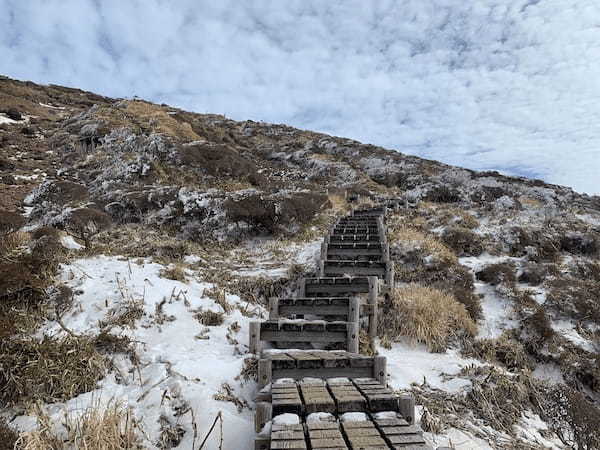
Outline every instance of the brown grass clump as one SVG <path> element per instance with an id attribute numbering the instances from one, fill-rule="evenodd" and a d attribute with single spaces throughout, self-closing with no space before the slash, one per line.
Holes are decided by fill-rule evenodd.
<path id="1" fill-rule="evenodd" d="M 547 296 L 547 305 L 553 308 L 567 317 L 571 317 L 577 320 L 590 320 L 600 324 L 600 309 L 598 306 L 598 292 L 600 292 L 600 282 L 588 281 L 566 278 L 560 278 L 552 281 L 548 284 L 550 289 Z"/>
<path id="2" fill-rule="evenodd" d="M 244 364 L 240 373 L 236 378 L 236 380 L 241 379 L 245 381 L 258 381 L 258 358 L 254 357 L 250 357 L 245 359 L 244 360 Z"/>
<path id="3" fill-rule="evenodd" d="M 8 425 L 4 419 L 0 417 L 0 450 L 13 450 L 18 437 L 17 433 L 11 428 Z"/>
<path id="4" fill-rule="evenodd" d="M 185 283 L 187 281 L 186 276 L 185 269 L 179 265 L 174 265 L 160 270 L 159 275 L 164 278 L 177 281 L 183 282 Z"/>
<path id="5" fill-rule="evenodd" d="M 388 237 L 390 244 L 402 246 L 400 248 L 410 249 L 410 248 L 419 250 L 428 256 L 432 256 L 435 262 L 449 265 L 458 263 L 456 254 L 449 248 L 431 235 L 427 235 L 416 229 L 408 227 L 401 227 L 394 230 L 388 231 Z"/>
<path id="6" fill-rule="evenodd" d="M 59 339 L 46 336 L 40 341 L 33 338 L 13 339 L 0 340 L 0 405 L 12 405 L 20 402 L 39 400 L 46 402 L 65 401 L 77 395 L 94 389 L 98 380 L 104 376 L 106 365 L 104 357 L 97 351 L 92 338 L 71 336 Z"/>
<path id="7" fill-rule="evenodd" d="M 430 351 L 437 352 L 444 352 L 452 342 L 456 340 L 474 336 L 477 330 L 475 323 L 468 314 L 464 306 L 457 301 L 454 297 L 432 288 L 412 284 L 395 290 L 391 294 L 386 314 L 382 315 L 378 325 L 379 336 L 385 336 L 389 339 L 396 339 L 400 337 L 406 337 L 416 342 L 425 344 Z"/>
<path id="8" fill-rule="evenodd" d="M 104 450 L 140 450 L 144 448 L 137 432 L 137 424 L 130 411 L 123 403 L 116 401 L 110 401 L 105 407 L 98 401 L 84 410 L 82 414 L 77 415 L 72 412 L 65 412 L 65 419 L 66 437 L 57 435 L 53 430 L 51 419 L 43 412 L 38 412 L 39 429 L 31 432 L 22 433 L 17 444 L 20 450 L 65 450 L 69 449 Z"/>
<path id="9" fill-rule="evenodd" d="M 521 343 L 517 341 L 513 333 L 509 331 L 505 331 L 500 337 L 493 339 L 481 339 L 475 340 L 463 350 L 463 354 L 468 357 L 479 359 L 484 361 L 500 363 L 510 369 L 522 369 L 530 366 L 525 349 Z"/>
<path id="10" fill-rule="evenodd" d="M 224 312 L 217 312 L 210 310 L 205 310 L 197 313 L 195 316 L 203 325 L 208 326 L 218 326 L 223 324 L 224 320 Z"/>
<path id="11" fill-rule="evenodd" d="M 164 134 L 182 139 L 185 141 L 191 141 L 200 140 L 201 138 L 192 128 L 188 122 L 178 121 L 172 115 L 168 114 L 166 108 L 143 101 L 128 101 L 125 111 L 129 114 L 135 117 L 136 121 L 142 121 L 152 127 L 152 132 Z"/>
<path id="12" fill-rule="evenodd" d="M 452 226 L 445 230 L 442 235 L 442 240 L 444 244 L 453 249 L 458 256 L 478 256 L 483 253 L 484 249 L 481 236 L 464 227 Z"/>

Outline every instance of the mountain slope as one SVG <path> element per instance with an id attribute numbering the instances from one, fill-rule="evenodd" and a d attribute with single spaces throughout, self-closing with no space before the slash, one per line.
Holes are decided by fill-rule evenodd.
<path id="1" fill-rule="evenodd" d="M 0 353 L 0 408 L 12 427 L 25 431 L 34 429 L 36 415 L 25 406 L 38 399 L 53 423 L 59 424 L 64 408 L 72 411 L 112 397 L 131 406 L 142 445 L 151 448 L 188 448 L 207 431 L 219 410 L 223 411 L 225 448 L 243 448 L 251 442 L 252 361 L 246 361 L 248 320 L 264 315 L 268 297 L 291 290 L 300 274 L 312 272 L 320 238 L 336 219 L 358 203 L 384 203 L 394 206 L 387 223 L 399 290 L 386 301 L 387 317 L 376 342 L 367 344 L 389 358 L 391 386 L 415 392 L 422 407 L 422 423 L 438 446 L 451 440 L 459 448 L 565 448 L 569 445 L 592 449 L 598 441 L 600 374 L 600 199 L 539 181 L 471 171 L 344 139 L 273 124 L 231 121 L 222 116 L 192 113 L 139 100 L 111 99 L 57 86 L 42 86 L 1 78 L 0 83 L 0 231 L 3 236 L 0 266 L 0 333 L 4 339 Z M 478 327 L 475 337 L 448 335 L 437 345 L 401 326 L 408 313 L 406 295 L 423 307 L 441 292 L 466 311 Z M 41 360 L 38 346 L 45 334 L 48 348 L 66 349 Z M 64 366 L 73 367 L 72 377 L 33 388 L 41 379 L 59 380 Z M 216 433 L 209 445 L 219 448 Z M 423 327 L 437 327 L 431 318 Z"/>

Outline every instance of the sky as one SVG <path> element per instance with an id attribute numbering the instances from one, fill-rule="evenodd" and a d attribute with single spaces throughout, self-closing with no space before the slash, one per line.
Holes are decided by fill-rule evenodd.
<path id="1" fill-rule="evenodd" d="M 0 0 L 0 73 L 18 79 L 71 86 L 115 97 L 140 97 L 197 112 L 220 113 L 237 120 L 252 119 L 319 131 L 469 168 L 538 178 L 591 194 L 600 193 L 600 0 L 353 0 L 217 1 L 181 0 Z"/>

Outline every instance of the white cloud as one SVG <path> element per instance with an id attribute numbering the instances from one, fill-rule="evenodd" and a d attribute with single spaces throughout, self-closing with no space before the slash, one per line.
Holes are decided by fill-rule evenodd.
<path id="1" fill-rule="evenodd" d="M 0 72 L 13 77 L 48 83 L 67 84 L 113 96 L 139 96 L 201 112 L 223 113 L 235 119 L 255 119 L 314 129 L 476 169 L 498 169 L 507 173 L 530 175 L 592 193 L 600 193 L 600 23 L 600 3 L 596 0 L 483 0 L 467 2 L 457 0 L 349 1 L 182 1 L 142 0 L 126 2 L 118 0 L 0 0 Z"/>

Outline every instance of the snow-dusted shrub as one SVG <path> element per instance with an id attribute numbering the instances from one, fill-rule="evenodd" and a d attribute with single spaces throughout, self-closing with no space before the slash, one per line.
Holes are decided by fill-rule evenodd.
<path id="1" fill-rule="evenodd" d="M 108 228 L 113 224 L 109 215 L 99 210 L 91 208 L 79 208 L 68 211 L 70 212 L 65 217 L 62 226 L 71 233 L 84 241 L 86 247 L 89 247 L 90 241 L 93 236 Z"/>
<path id="2" fill-rule="evenodd" d="M 453 296 L 439 290 L 414 284 L 409 285 L 395 289 L 391 294 L 386 306 L 386 314 L 382 315 L 378 324 L 378 334 L 390 340 L 395 340 L 404 337 L 417 343 L 424 343 L 431 352 L 444 352 L 453 342 L 474 336 L 477 330 L 475 323 L 468 314 L 464 306 L 457 301 Z"/>
<path id="3" fill-rule="evenodd" d="M 600 302 L 599 298 L 600 288 L 600 282 L 574 279 L 572 278 L 557 278 L 548 283 L 549 291 L 547 295 L 546 302 L 547 307 L 552 308 L 560 313 L 563 317 L 579 320 L 591 320 L 600 325 Z"/>
<path id="4" fill-rule="evenodd" d="M 467 344 L 463 350 L 463 354 L 468 357 L 479 359 L 484 361 L 500 363 L 511 370 L 527 368 L 531 368 L 531 362 L 523 345 L 517 340 L 512 331 L 505 331 L 500 337 L 487 339 L 477 339 Z"/>
<path id="5" fill-rule="evenodd" d="M 560 244 L 557 238 L 546 230 L 518 227 L 513 227 L 503 231 L 499 237 L 507 246 L 507 250 L 511 256 L 520 257 L 526 256 L 529 260 L 537 262 L 554 262 L 558 257 L 560 253 Z"/>
<path id="6" fill-rule="evenodd" d="M 518 281 L 522 283 L 526 283 L 531 285 L 536 286 L 540 285 L 546 278 L 550 273 L 556 274 L 557 270 L 554 265 L 548 264 L 528 263 L 523 267 L 521 272 L 518 277 Z"/>
<path id="7" fill-rule="evenodd" d="M 442 241 L 449 247 L 453 249 L 458 256 L 479 256 L 484 250 L 484 246 L 482 240 L 482 236 L 477 234 L 466 228 L 457 226 L 452 226 L 445 230 L 442 235 Z"/>
<path id="8" fill-rule="evenodd" d="M 600 242 L 599 238 L 596 234 L 576 232 L 570 232 L 562 236 L 560 243 L 561 250 L 574 254 L 592 256 L 598 253 L 600 246 Z"/>
<path id="9" fill-rule="evenodd" d="M 453 203 L 460 202 L 462 198 L 460 192 L 456 188 L 445 185 L 437 185 L 430 189 L 427 193 L 423 199 L 427 201 L 438 203 Z"/>
<path id="10" fill-rule="evenodd" d="M 504 262 L 502 263 L 497 263 L 488 265 L 476 273 L 476 278 L 494 286 L 496 285 L 503 284 L 509 287 L 513 286 L 516 280 L 515 274 L 516 270 L 514 263 L 510 262 Z"/>
<path id="11" fill-rule="evenodd" d="M 600 448 L 600 408 L 588 400 L 585 395 L 564 385 L 557 385 L 550 390 L 549 394 L 543 399 L 542 406 L 545 412 L 544 417 L 551 427 L 559 436 L 562 442 L 570 448 L 575 448 L 583 450 L 594 450 Z"/>

